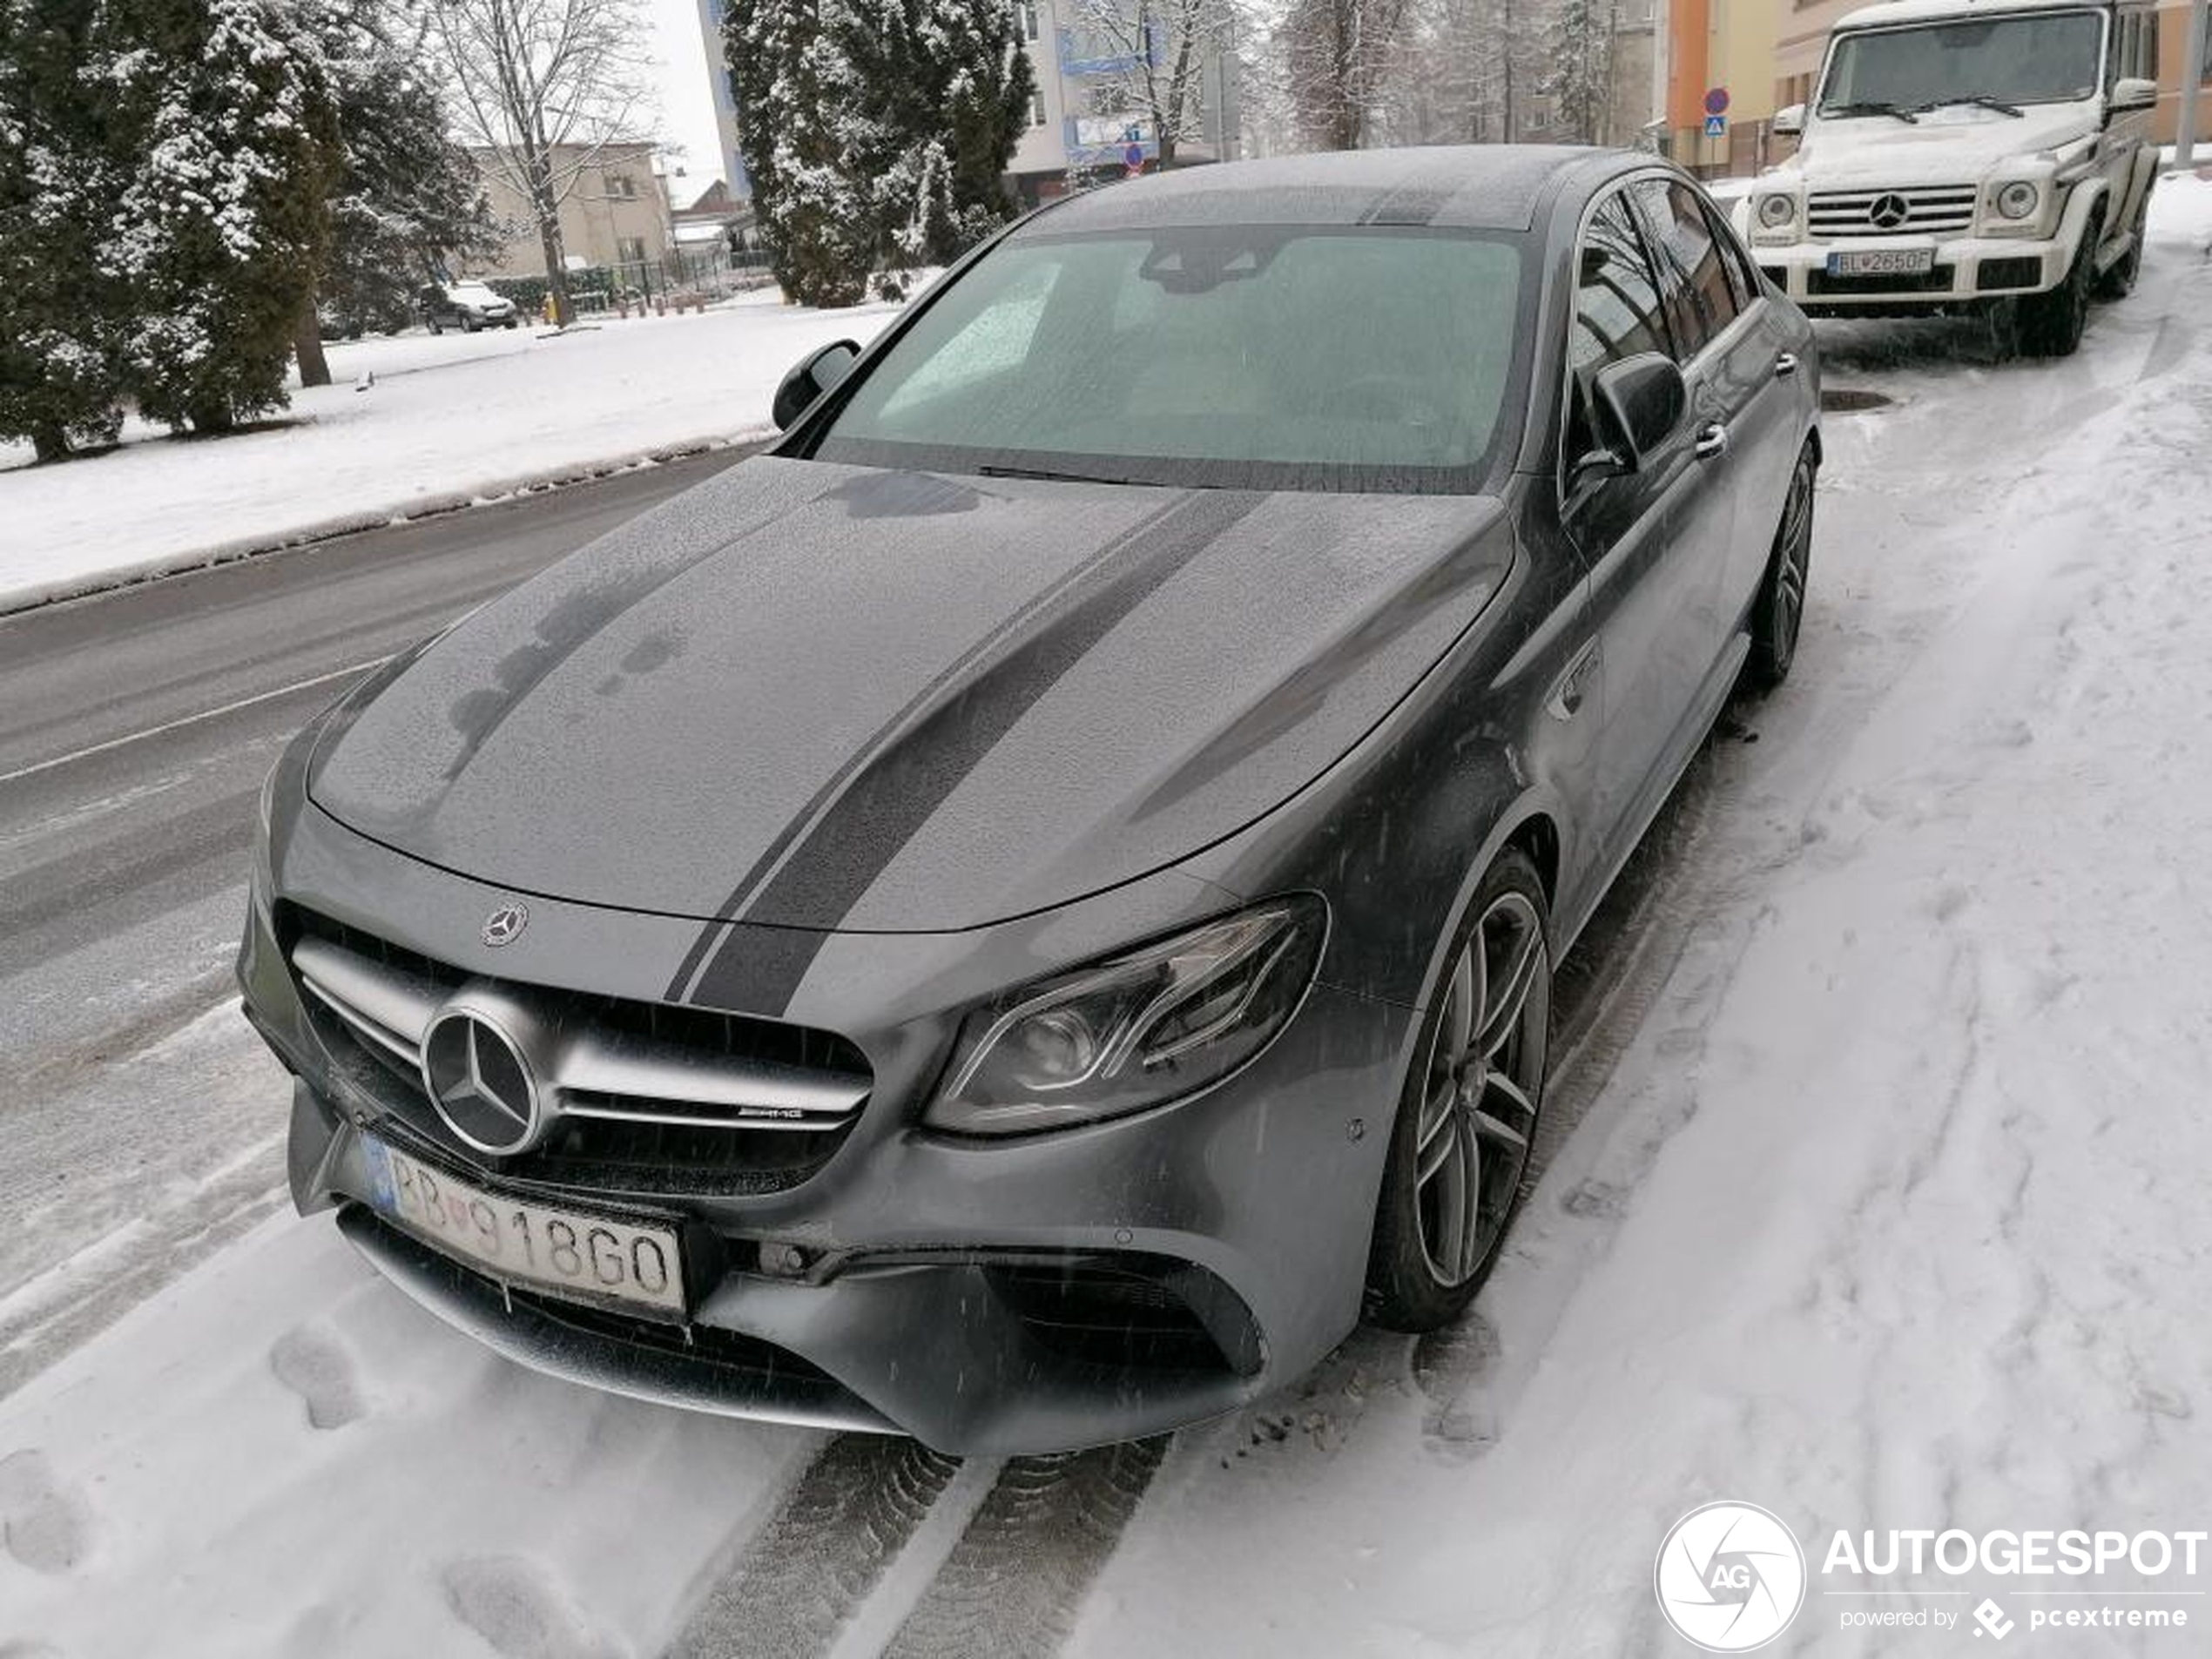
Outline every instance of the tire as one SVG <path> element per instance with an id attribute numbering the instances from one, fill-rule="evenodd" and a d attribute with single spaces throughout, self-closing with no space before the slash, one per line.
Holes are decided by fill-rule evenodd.
<path id="1" fill-rule="evenodd" d="M 435 336 L 443 334 L 443 326 L 439 320 L 433 318 L 427 320 L 426 325 L 429 333 Z"/>
<path id="2" fill-rule="evenodd" d="M 479 331 L 482 324 L 474 318 L 464 314 L 462 319 L 461 327 L 464 334 L 473 334 Z"/>
<path id="3" fill-rule="evenodd" d="M 2019 342 L 2024 354 L 2041 358 L 2061 358 L 2074 354 L 2084 334 L 2095 274 L 2095 252 L 2102 234 L 2101 212 L 2092 216 L 2067 278 L 2050 291 L 2022 297 L 2019 302 Z"/>
<path id="4" fill-rule="evenodd" d="M 1809 569 L 1817 464 L 1810 442 L 1800 452 L 1793 471 L 1768 566 L 1752 609 L 1750 648 L 1743 670 L 1743 679 L 1754 691 L 1770 691 L 1787 678 L 1793 663 L 1801 627 Z"/>
<path id="5" fill-rule="evenodd" d="M 2134 290 L 2141 272 L 2151 187 L 2147 187 L 2131 224 L 2132 246 L 2123 258 L 2097 279 L 2095 292 L 2099 298 L 2114 300 L 2124 298 Z"/>
<path id="6" fill-rule="evenodd" d="M 1422 1018 L 1395 1119 L 1369 1258 L 1366 1315 L 1385 1328 L 1421 1333 L 1448 1324 L 1467 1307 L 1494 1265 L 1521 1195 L 1541 1106 L 1548 1061 L 1552 973 L 1548 909 L 1539 875 L 1525 853 L 1507 848 L 1486 872 L 1454 932 L 1444 980 Z"/>

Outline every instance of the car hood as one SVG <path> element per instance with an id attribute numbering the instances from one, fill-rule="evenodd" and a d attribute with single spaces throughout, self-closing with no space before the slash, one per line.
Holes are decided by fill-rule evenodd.
<path id="1" fill-rule="evenodd" d="M 1345 753 L 1474 622 L 1512 567 L 1513 538 L 1495 498 L 1177 489 L 954 477 L 758 457 L 663 505 L 475 613 L 330 725 L 310 768 L 311 799 L 350 828 L 415 858 L 513 891 L 631 909 L 819 929 L 933 931 L 968 927 L 1032 912 L 1125 882 L 1185 856 L 1280 805 Z"/>
<path id="2" fill-rule="evenodd" d="M 2060 148 L 2095 132 L 2096 119 L 2092 105 L 2068 104 L 2025 106 L 2018 118 L 1974 105 L 1952 105 L 1925 111 L 1910 126 L 1887 116 L 1817 118 L 1798 152 L 1777 171 L 1798 176 L 1812 189 L 1889 188 L 1977 182 L 2000 161 Z"/>

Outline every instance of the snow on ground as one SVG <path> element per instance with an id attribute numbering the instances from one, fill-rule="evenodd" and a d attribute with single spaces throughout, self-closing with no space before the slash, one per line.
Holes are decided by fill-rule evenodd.
<path id="1" fill-rule="evenodd" d="M 1864 323 L 1824 333 L 1831 378 L 1895 398 L 1879 412 L 1830 418 L 1809 625 L 1795 678 L 1701 764 L 1685 827 L 1639 939 L 1622 1048 L 1586 1080 L 1570 1061 L 1554 1105 L 1574 1115 L 1490 1286 L 1460 1330 L 1423 1344 L 1364 1332 L 1287 1399 L 1180 1436 L 1086 1608 L 1071 1649 L 1087 1659 L 1166 1654 L 1612 1656 L 1685 1651 L 1661 1629 L 1649 1583 L 1661 1534 L 1693 1504 L 1723 1495 L 1776 1509 L 1815 1550 L 1831 1528 L 2202 1528 L 2212 1516 L 2211 1398 L 2212 1211 L 2204 1203 L 2212 893 L 2195 858 L 2212 827 L 2212 758 L 2197 729 L 2212 701 L 2212 184 L 2162 185 L 2152 263 L 2134 299 L 2097 312 L 2084 354 L 2065 364 L 1993 364 L 1971 327 Z M 67 1655 L 651 1655 L 763 1514 L 815 1437 L 635 1406 L 522 1372 L 446 1331 L 352 1258 L 325 1218 L 274 1218 L 0 1402 L 0 1648 Z M 1815 1594 L 1780 1652 L 1974 1651 L 1990 1644 L 1839 1630 L 1838 1604 Z M 2181 1653 L 2202 1643 L 2121 1632 L 2039 1651 Z M 2010 1581 L 1967 1579 L 2022 1623 L 2034 1606 Z"/>
<path id="2" fill-rule="evenodd" d="M 166 1298 L 142 1308 L 78 1355 L 6 1401 L 0 1434 L 0 1653 L 220 1659 L 499 1654 L 523 1659 L 602 1659 L 651 1649 L 724 1544 L 813 1447 L 814 1436 L 639 1406 L 535 1376 L 468 1343 L 370 1277 L 327 1222 L 273 1217 Z"/>
<path id="3" fill-rule="evenodd" d="M 806 352 L 841 338 L 871 339 L 897 307 L 878 304 L 831 312 L 786 307 L 770 289 L 706 314 L 600 321 L 562 335 L 524 329 L 331 343 L 332 387 L 298 390 L 273 428 L 218 440 L 181 439 L 134 419 L 115 452 L 33 468 L 27 446 L 0 444 L 0 612 L 57 592 L 77 591 L 108 580 L 504 493 L 525 483 L 628 462 L 654 453 L 768 433 L 772 395 L 784 374 Z"/>

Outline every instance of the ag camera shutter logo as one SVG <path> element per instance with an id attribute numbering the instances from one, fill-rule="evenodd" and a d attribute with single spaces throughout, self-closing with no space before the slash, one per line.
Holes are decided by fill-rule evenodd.
<path id="1" fill-rule="evenodd" d="M 1770 1643 L 1785 1630 L 1803 1605 L 1808 1574 L 1803 1550 L 1787 1526 L 1772 1513 L 1753 1505 L 1720 1500 L 1695 1508 L 1675 1523 L 1661 1543 L 1654 1570 L 1655 1592 L 1664 1617 L 1676 1634 L 1705 1652 L 1729 1654 L 1749 1652 Z"/>

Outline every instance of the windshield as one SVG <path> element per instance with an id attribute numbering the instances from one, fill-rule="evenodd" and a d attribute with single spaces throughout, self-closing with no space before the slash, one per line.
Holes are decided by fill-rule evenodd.
<path id="1" fill-rule="evenodd" d="M 2093 11 L 2070 11 L 1960 20 L 1841 35 L 1834 45 L 1817 111 L 1824 116 L 1849 113 L 1852 106 L 1888 105 L 1908 111 L 1937 107 L 1947 102 L 1982 98 L 2015 105 L 2085 99 L 2094 95 L 2099 82 L 2102 20 Z"/>
<path id="2" fill-rule="evenodd" d="M 1046 472 L 1129 482 L 1312 489 L 1473 490 L 1481 488 L 1515 382 L 1522 253 L 1517 240 L 1420 228 L 1206 227 L 1015 238 L 988 255 L 921 314 L 854 391 L 814 453 L 830 460 L 958 472 Z"/>
<path id="3" fill-rule="evenodd" d="M 478 303 L 489 303 L 496 300 L 499 296 L 483 284 L 464 283 L 451 287 L 448 291 L 449 296 L 457 300 Z"/>

